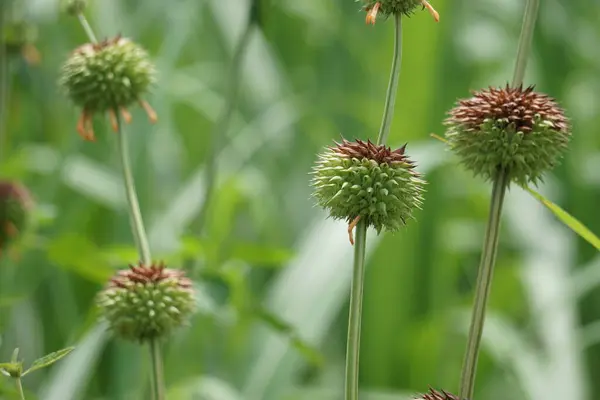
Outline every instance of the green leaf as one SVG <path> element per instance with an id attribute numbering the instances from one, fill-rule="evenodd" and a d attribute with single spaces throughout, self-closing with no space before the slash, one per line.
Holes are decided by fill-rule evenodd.
<path id="1" fill-rule="evenodd" d="M 29 373 L 39 369 L 44 368 L 56 362 L 64 357 L 76 348 L 74 347 L 69 347 L 49 354 L 34 361 L 30 368 L 23 373 L 23 377 Z"/>
<path id="2" fill-rule="evenodd" d="M 278 268 L 291 259 L 293 252 L 287 249 L 248 243 L 238 243 L 233 246 L 231 257 L 241 260 L 257 267 L 273 267 Z"/>
<path id="3" fill-rule="evenodd" d="M 551 211 L 556 217 L 577 234 L 598 250 L 600 250 L 600 239 L 583 224 L 564 210 L 534 190 L 528 187 L 522 187 Z"/>
<path id="4" fill-rule="evenodd" d="M 299 337 L 294 327 L 278 316 L 265 309 L 262 307 L 255 307 L 254 313 L 258 318 L 272 329 L 283 335 L 288 337 L 292 346 L 311 364 L 316 367 L 322 367 L 324 363 L 323 355 L 319 351 Z"/>
<path id="5" fill-rule="evenodd" d="M 60 237 L 50 242 L 48 246 L 48 257 L 51 262 L 61 267 L 71 271 L 93 282 L 103 284 L 112 276 L 113 270 L 109 265 L 109 261 L 95 244 L 80 235 L 74 234 L 70 234 Z"/>

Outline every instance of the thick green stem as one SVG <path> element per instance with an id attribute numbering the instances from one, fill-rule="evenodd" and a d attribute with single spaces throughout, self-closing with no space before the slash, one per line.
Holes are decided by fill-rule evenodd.
<path id="1" fill-rule="evenodd" d="M 360 340 L 364 278 L 366 240 L 368 223 L 365 219 L 361 219 L 356 226 L 355 233 L 355 243 L 354 262 L 350 301 L 347 344 L 346 361 L 345 400 L 358 400 L 359 390 L 359 370 Z M 386 95 L 386 99 L 381 126 L 377 140 L 378 145 L 384 145 L 389 135 L 394 109 L 400 73 L 402 38 L 401 15 L 397 13 L 394 17 L 395 25 L 395 34 L 394 49 L 391 73 Z"/>
<path id="2" fill-rule="evenodd" d="M 387 90 L 383 116 L 381 125 L 377 140 L 378 145 L 385 144 L 389 135 L 394 112 L 396 98 L 400 72 L 402 52 L 402 35 L 401 14 L 394 14 L 395 26 L 395 34 L 394 49 L 391 72 Z"/>
<path id="3" fill-rule="evenodd" d="M 473 399 L 474 386 L 479 352 L 485 319 L 486 307 L 491 287 L 497 251 L 501 216 L 504 199 L 509 180 L 507 171 L 501 170 L 494 179 L 490 209 L 476 286 L 475 301 L 473 308 L 470 328 L 468 336 L 467 347 L 462 370 L 459 399 Z"/>
<path id="4" fill-rule="evenodd" d="M 21 400 L 25 400 L 24 390 L 23 389 L 22 384 L 20 376 L 19 378 L 16 378 L 16 382 L 17 390 Z"/>
<path id="5" fill-rule="evenodd" d="M 352 282 L 350 298 L 350 306 L 348 328 L 346 359 L 346 379 L 345 400 L 358 400 L 359 380 L 359 365 L 362 307 L 364 280 L 366 239 L 367 225 L 366 220 L 360 220 L 356 226 L 355 231 L 356 235 L 354 251 L 354 262 Z"/>
<path id="6" fill-rule="evenodd" d="M 152 378 L 153 388 L 153 396 L 154 400 L 164 400 L 164 387 L 163 376 L 164 378 L 162 359 L 160 347 L 160 344 L 157 339 L 152 339 L 149 344 L 150 346 L 152 369 L 152 373 L 153 379 Z"/>
<path id="7" fill-rule="evenodd" d="M 216 184 L 218 171 L 217 168 L 217 157 L 230 125 L 237 102 L 239 94 L 244 57 L 248 48 L 256 17 L 254 8 L 250 10 L 246 26 L 238 43 L 234 51 L 230 68 L 228 80 L 229 85 L 223 110 L 217 119 L 210 135 L 211 145 L 207 157 L 205 172 L 205 198 L 197 220 L 197 233 L 201 235 L 206 221 L 208 211 Z"/>
<path id="8" fill-rule="evenodd" d="M 525 73 L 532 45 L 534 30 L 538 14 L 539 6 L 539 0 L 528 0 L 524 14 L 522 28 L 519 41 L 517 56 L 513 77 L 512 84 L 513 87 L 517 87 L 523 83 Z"/>

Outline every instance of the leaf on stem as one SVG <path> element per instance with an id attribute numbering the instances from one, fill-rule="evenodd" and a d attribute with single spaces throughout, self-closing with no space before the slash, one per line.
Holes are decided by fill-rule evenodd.
<path id="1" fill-rule="evenodd" d="M 277 332 L 289 338 L 291 344 L 312 366 L 320 367 L 324 364 L 323 355 L 311 345 L 299 337 L 294 327 L 278 316 L 265 309 L 262 307 L 255 307 L 255 315 L 264 323 Z"/>
<path id="2" fill-rule="evenodd" d="M 24 376 L 33 371 L 47 367 L 61 359 L 66 356 L 76 348 L 74 347 L 70 347 L 48 354 L 34 361 L 30 368 L 21 375 Z"/>

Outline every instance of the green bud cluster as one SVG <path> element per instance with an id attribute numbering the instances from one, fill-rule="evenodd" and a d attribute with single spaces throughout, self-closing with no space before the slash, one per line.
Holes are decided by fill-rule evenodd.
<path id="1" fill-rule="evenodd" d="M 413 13 L 417 7 L 422 6 L 423 2 L 420 0 L 359 0 L 363 5 L 365 10 L 370 10 L 374 7 L 379 3 L 379 13 L 386 18 L 390 16 L 390 15 L 399 14 L 409 15 Z"/>
<path id="2" fill-rule="evenodd" d="M 149 89 L 155 78 L 155 69 L 149 58 L 148 53 L 138 45 L 128 39 L 118 37 L 96 44 L 85 44 L 74 51 L 62 67 L 60 83 L 66 93 L 74 103 L 90 113 L 117 110 L 140 100 L 141 96 Z"/>
<path id="3" fill-rule="evenodd" d="M 161 338 L 167 336 L 175 329 L 185 324 L 196 309 L 196 304 L 192 282 L 184 276 L 183 271 L 166 268 L 162 265 L 156 265 L 146 266 L 141 264 L 137 266 L 130 266 L 130 269 L 121 271 L 112 279 L 107 287 L 98 296 L 97 302 L 104 318 L 106 319 L 115 335 L 124 339 L 139 342 Z"/>
<path id="4" fill-rule="evenodd" d="M 19 183 L 7 181 L 0 181 L 0 251 L 4 249 L 10 242 L 14 240 L 26 229 L 29 224 L 31 211 L 33 204 L 31 197 L 27 189 Z"/>
<path id="5" fill-rule="evenodd" d="M 358 217 L 364 219 L 379 232 L 384 228 L 389 231 L 397 231 L 413 214 L 413 210 L 421 207 L 423 188 L 425 183 L 414 170 L 415 165 L 404 155 L 405 147 L 393 151 L 389 148 L 362 141 L 350 142 L 343 140 L 341 144 L 329 148 L 321 155 L 314 169 L 312 183 L 314 194 L 318 204 L 329 211 L 331 217 L 351 221 Z"/>
<path id="6" fill-rule="evenodd" d="M 8 22 L 1 27 L 2 43 L 4 43 L 6 52 L 9 56 L 20 55 L 22 52 L 24 47 L 33 43 L 37 40 L 38 34 L 36 26 L 24 20 L 14 20 L 16 21 Z"/>
<path id="7" fill-rule="evenodd" d="M 66 13 L 70 14 L 68 15 L 76 16 L 84 12 L 87 6 L 87 0 L 66 0 L 64 5 L 64 9 Z"/>

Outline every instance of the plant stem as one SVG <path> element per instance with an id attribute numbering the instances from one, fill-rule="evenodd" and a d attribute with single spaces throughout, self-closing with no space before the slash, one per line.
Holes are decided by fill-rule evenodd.
<path id="1" fill-rule="evenodd" d="M 217 119 L 210 135 L 211 144 L 206 163 L 205 172 L 205 194 L 204 201 L 197 220 L 197 233 L 201 236 L 206 220 L 208 211 L 216 184 L 217 176 L 218 172 L 217 167 L 217 158 L 218 154 L 221 149 L 223 140 L 228 131 L 237 102 L 241 83 L 241 75 L 244 58 L 250 42 L 251 35 L 256 17 L 255 2 L 253 2 L 245 28 L 240 39 L 235 48 L 231 63 L 228 79 L 227 81 L 229 85 L 224 107 Z"/>
<path id="2" fill-rule="evenodd" d="M 123 131 L 120 117 L 117 113 L 118 138 L 119 136 L 118 144 L 121 161 L 126 193 L 129 207 L 132 232 L 143 264 L 148 266 L 152 263 L 151 254 L 135 188 L 129 156 L 127 138 Z M 153 398 L 156 400 L 164 400 L 164 389 L 162 359 L 160 353 L 160 344 L 157 339 L 152 339 L 149 343 L 152 366 L 152 378 Z"/>
<path id="3" fill-rule="evenodd" d="M 523 83 L 526 68 L 532 44 L 534 31 L 539 9 L 539 0 L 528 0 L 524 14 L 522 28 L 519 41 L 516 64 L 513 76 L 512 85 L 513 87 L 517 87 Z"/>
<path id="4" fill-rule="evenodd" d="M 120 115 L 117 114 L 118 138 L 118 146 L 122 167 L 123 176 L 131 220 L 132 232 L 136 242 L 142 263 L 149 266 L 152 262 L 150 250 L 146 233 L 140 209 L 131 167 L 129 155 L 127 137 L 123 133 Z"/>
<path id="5" fill-rule="evenodd" d="M 152 363 L 153 387 L 153 398 L 156 400 L 164 400 L 164 388 L 163 377 L 164 377 L 162 360 L 160 348 L 160 344 L 157 339 L 152 339 L 150 342 L 151 359 Z"/>
<path id="6" fill-rule="evenodd" d="M 358 222 L 355 231 L 356 235 L 354 251 L 354 262 L 352 282 L 350 298 L 350 307 L 348 325 L 347 347 L 346 356 L 346 379 L 345 400 L 358 400 L 359 378 L 360 335 L 361 331 L 362 303 L 363 297 L 365 262 L 367 222 L 363 219 Z"/>
<path id="7" fill-rule="evenodd" d="M 77 17 L 85 32 L 92 43 L 98 43 L 97 39 L 91 27 L 84 14 L 83 13 L 79 13 L 78 12 Z"/>
<path id="8" fill-rule="evenodd" d="M 368 223 L 365 219 L 361 219 L 356 226 L 355 232 L 354 264 L 350 300 L 346 360 L 345 400 L 358 400 L 359 390 L 359 369 L 360 341 L 362 310 L 364 280 L 366 240 Z M 393 114 L 400 72 L 402 39 L 401 14 L 394 14 L 395 34 L 394 49 L 390 79 L 388 85 L 381 126 L 377 140 L 377 144 L 384 145 L 389 135 Z"/>
<path id="9" fill-rule="evenodd" d="M 467 342 L 467 348 L 462 370 L 459 397 L 461 399 L 472 399 L 473 395 L 478 357 L 485 319 L 486 307 L 491 287 L 497 251 L 500 224 L 500 220 L 505 192 L 509 184 L 508 171 L 500 170 L 494 180 L 490 209 L 476 286 L 475 300 Z M 522 85 L 532 44 L 533 35 L 539 7 L 539 0 L 528 0 L 524 14 L 512 84 L 513 88 Z"/>
<path id="10" fill-rule="evenodd" d="M 9 91 L 8 84 L 9 83 L 8 76 L 8 59 L 6 49 L 6 44 L 4 40 L 4 28 L 6 21 L 7 9 L 8 5 L 3 1 L 0 5 L 0 161 L 1 161 L 6 140 L 5 139 L 6 134 L 5 123 L 5 117 L 7 108 L 8 92 Z"/>
<path id="11" fill-rule="evenodd" d="M 16 377 L 16 382 L 17 390 L 21 400 L 25 400 L 24 390 L 23 389 L 21 379 L 19 376 L 17 379 Z"/>
<path id="12" fill-rule="evenodd" d="M 472 399 L 473 395 L 477 363 L 485 319 L 486 307 L 491 287 L 497 251 L 501 216 L 506 189 L 509 183 L 507 170 L 500 170 L 494 180 L 489 214 L 484 241 L 484 245 L 481 258 L 476 286 L 475 301 L 473 309 L 461 379 L 459 399 Z"/>
<path id="13" fill-rule="evenodd" d="M 118 149 L 122 166 L 122 170 L 127 200 L 129 208 L 129 214 L 132 231 L 139 255 L 143 264 L 148 266 L 152 264 L 152 259 L 150 249 L 135 187 L 129 155 L 127 138 L 122 129 L 121 117 L 118 112 L 115 112 L 117 123 Z M 160 353 L 160 344 L 157 339 L 152 339 L 149 344 L 152 366 L 152 384 L 153 398 L 156 400 L 164 400 L 164 379 L 161 354 Z M 85 32 L 92 43 L 98 43 L 92 28 L 83 14 L 79 13 L 78 18 Z"/>
<path id="14" fill-rule="evenodd" d="M 385 144 L 389 135 L 394 112 L 397 91 L 401 66 L 402 48 L 402 35 L 401 14 L 394 14 L 395 28 L 395 34 L 394 49 L 391 72 L 387 90 L 383 116 L 381 125 L 377 140 L 378 145 Z"/>

